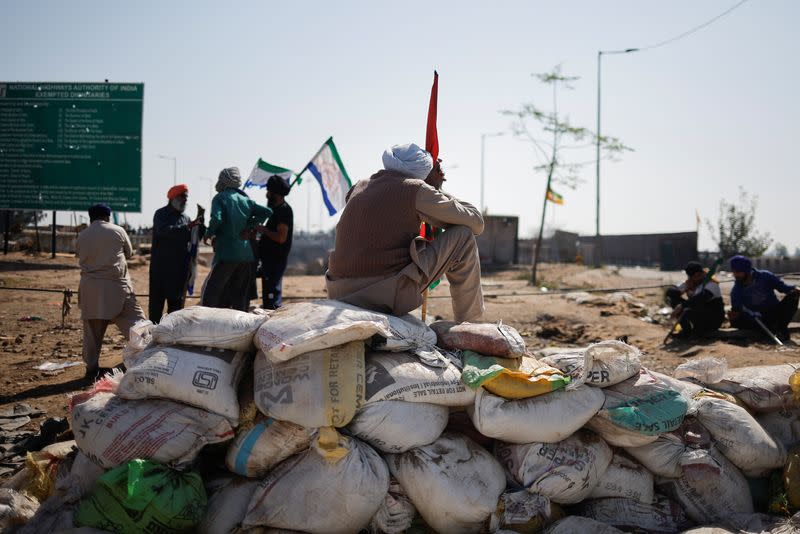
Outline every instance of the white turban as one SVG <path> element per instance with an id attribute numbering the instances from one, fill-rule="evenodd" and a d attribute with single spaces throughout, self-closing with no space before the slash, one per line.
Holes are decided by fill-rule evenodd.
<path id="1" fill-rule="evenodd" d="M 382 160 L 385 169 L 398 172 L 415 178 L 425 180 L 433 167 L 433 159 L 429 153 L 413 143 L 402 145 L 395 145 L 387 149 L 383 154 Z"/>
<path id="2" fill-rule="evenodd" d="M 219 175 L 215 189 L 220 193 L 226 189 L 231 188 L 237 189 L 241 187 L 241 178 L 239 170 L 237 167 L 230 167 L 222 170 Z"/>

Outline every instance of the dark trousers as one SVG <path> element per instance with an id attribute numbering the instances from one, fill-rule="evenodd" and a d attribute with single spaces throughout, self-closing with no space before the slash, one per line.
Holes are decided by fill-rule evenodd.
<path id="1" fill-rule="evenodd" d="M 252 287 L 254 283 L 254 271 L 253 262 L 218 262 L 212 269 L 207 278 L 202 290 L 201 305 L 209 307 L 224 308 L 231 308 L 243 311 L 248 311 Z"/>
<path id="2" fill-rule="evenodd" d="M 175 282 L 151 276 L 149 287 L 149 301 L 148 312 L 149 318 L 152 322 L 157 324 L 161 319 L 164 309 L 165 301 L 167 305 L 167 314 L 184 308 L 185 296 L 175 297 L 175 288 L 171 282 Z M 183 283 L 178 282 L 182 287 Z"/>
<path id="3" fill-rule="evenodd" d="M 282 279 L 287 266 L 285 261 L 272 266 L 268 261 L 262 260 L 262 271 L 261 276 L 263 309 L 276 309 L 282 306 Z"/>
<path id="4" fill-rule="evenodd" d="M 769 310 L 762 312 L 762 321 L 772 333 L 779 335 L 785 335 L 788 329 L 788 325 L 791 321 L 797 311 L 800 300 L 800 295 L 794 292 L 785 296 L 779 301 L 778 305 Z M 746 313 L 742 312 L 736 319 L 731 321 L 731 326 L 740 329 L 745 329 L 760 330 L 758 324 Z"/>
<path id="5" fill-rule="evenodd" d="M 681 291 L 676 287 L 667 288 L 666 297 L 672 307 L 675 308 L 679 305 L 683 305 L 685 312 L 680 320 L 681 330 L 686 335 L 701 335 L 719 329 L 725 319 L 724 304 L 722 298 L 716 298 L 700 303 L 694 303 L 688 308 L 688 300 L 683 297 Z"/>

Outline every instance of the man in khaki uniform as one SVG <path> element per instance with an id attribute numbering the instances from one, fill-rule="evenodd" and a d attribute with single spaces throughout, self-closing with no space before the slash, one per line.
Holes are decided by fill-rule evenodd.
<path id="1" fill-rule="evenodd" d="M 78 299 L 83 323 L 83 358 L 86 365 L 86 378 L 95 378 L 107 370 L 99 368 L 99 357 L 105 332 L 109 323 L 114 322 L 125 337 L 129 338 L 129 330 L 136 322 L 145 318 L 142 308 L 137 303 L 128 273 L 126 260 L 131 258 L 132 247 L 128 236 L 124 229 L 109 222 L 111 211 L 106 204 L 96 204 L 89 209 L 90 225 L 78 235 L 76 249 L 81 271 Z"/>
<path id="2" fill-rule="evenodd" d="M 421 305 L 423 290 L 443 275 L 449 280 L 454 317 L 457 322 L 480 320 L 484 310 L 481 286 L 481 272 L 475 236 L 482 234 L 484 223 L 480 211 L 469 203 L 457 199 L 439 190 L 445 180 L 439 161 L 434 162 L 429 153 L 414 144 L 390 147 L 383 155 L 384 168 L 366 180 L 359 181 L 350 191 L 336 231 L 335 249 L 331 252 L 326 282 L 329 297 L 358 306 L 396 315 L 406 314 Z M 421 221 L 446 230 L 432 242 L 427 242 L 418 235 Z"/>

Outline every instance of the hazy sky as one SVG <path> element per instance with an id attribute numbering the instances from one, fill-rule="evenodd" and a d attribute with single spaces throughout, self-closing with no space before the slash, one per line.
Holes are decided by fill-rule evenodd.
<path id="1" fill-rule="evenodd" d="M 210 182 L 224 166 L 237 165 L 246 177 L 258 157 L 299 171 L 327 137 L 332 134 L 352 180 L 366 178 L 380 167 L 381 152 L 390 144 L 414 141 L 424 145 L 425 116 L 433 69 L 440 71 L 439 122 L 441 156 L 449 166 L 446 189 L 478 205 L 479 199 L 481 133 L 508 131 L 509 120 L 498 112 L 529 101 L 549 109 L 552 96 L 529 75 L 562 63 L 563 72 L 581 77 L 573 90 L 559 95 L 559 107 L 574 123 L 595 129 L 597 50 L 647 46 L 683 32 L 732 6 L 736 0 L 656 1 L 345 2 L 46 2 L 25 0 L 0 3 L 0 78 L 4 81 L 98 81 L 145 82 L 143 145 L 143 214 L 127 216 L 133 225 L 150 220 L 172 182 L 172 165 L 155 154 L 178 156 L 178 181 L 190 184 L 192 200 L 207 204 Z M 795 30 L 800 19 L 800 2 L 789 0 L 752 0 L 706 29 L 670 45 L 637 53 L 603 57 L 603 133 L 616 136 L 636 150 L 617 163 L 603 163 L 601 227 L 603 233 L 639 233 L 695 230 L 695 211 L 716 221 L 720 198 L 735 200 L 740 186 L 759 196 L 758 226 L 792 249 L 800 244 L 795 213 L 798 204 L 797 129 L 800 118 L 800 41 Z M 523 236 L 537 229 L 546 177 L 532 170 L 535 160 L 530 146 L 509 136 L 486 139 L 486 203 L 491 214 L 519 214 Z M 548 205 L 547 225 L 594 234 L 594 164 L 583 170 L 584 183 L 575 190 L 561 189 L 565 206 Z M 325 213 L 316 181 L 308 180 L 290 195 L 298 227 L 328 228 L 336 222 Z M 712 247 L 708 230 L 701 228 L 700 248 Z M 575 153 L 575 161 L 593 160 L 593 151 Z"/>

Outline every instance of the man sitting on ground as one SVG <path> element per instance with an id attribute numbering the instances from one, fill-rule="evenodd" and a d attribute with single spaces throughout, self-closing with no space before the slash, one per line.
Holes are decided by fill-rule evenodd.
<path id="1" fill-rule="evenodd" d="M 755 319 L 760 319 L 769 330 L 779 338 L 785 340 L 789 339 L 788 325 L 797 311 L 800 298 L 800 287 L 787 284 L 777 276 L 769 271 L 753 269 L 750 258 L 739 255 L 730 258 L 730 267 L 736 280 L 731 292 L 731 300 L 732 310 L 728 313 L 731 326 L 740 329 L 761 330 Z M 786 295 L 779 302 L 775 294 L 776 290 Z"/>
<path id="2" fill-rule="evenodd" d="M 669 288 L 666 293 L 667 298 L 674 309 L 672 319 L 680 318 L 681 331 L 678 337 L 688 337 L 692 335 L 701 335 L 718 329 L 724 321 L 725 316 L 723 300 L 718 282 L 712 278 L 706 282 L 707 270 L 698 262 L 691 260 L 684 269 L 688 279 L 679 286 Z M 689 298 L 683 298 L 684 293 Z"/>
<path id="3" fill-rule="evenodd" d="M 391 147 L 383 153 L 384 169 L 367 179 L 357 182 L 348 194 L 347 202 L 336 228 L 335 249 L 331 252 L 326 280 L 328 295 L 332 298 L 372 310 L 399 315 L 408 313 L 421 305 L 423 291 L 434 281 L 445 275 L 449 281 L 454 317 L 457 322 L 479 320 L 484 310 L 479 259 L 475 236 L 482 233 L 484 226 L 482 215 L 477 208 L 439 190 L 445 179 L 439 160 L 434 162 L 430 154 L 413 143 Z M 446 230 L 431 243 L 419 237 L 421 221 Z"/>

